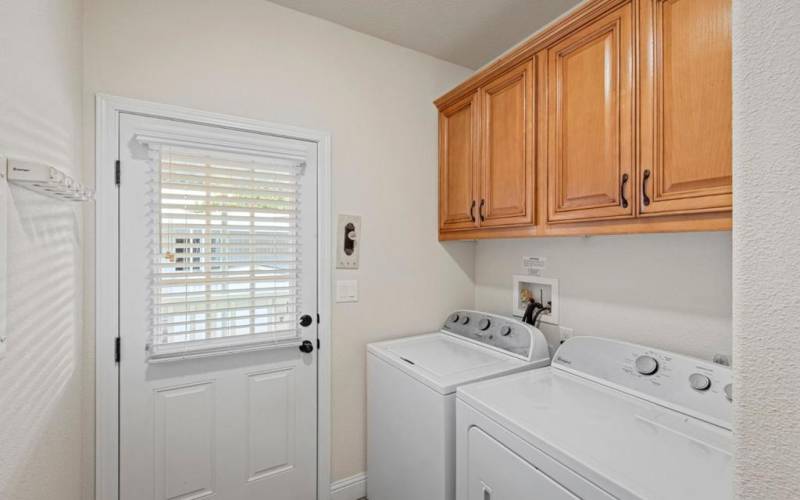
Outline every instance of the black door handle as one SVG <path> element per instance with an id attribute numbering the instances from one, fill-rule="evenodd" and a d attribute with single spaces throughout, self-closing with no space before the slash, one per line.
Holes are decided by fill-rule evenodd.
<path id="1" fill-rule="evenodd" d="M 485 203 L 485 199 L 482 199 L 480 204 L 479 211 L 480 219 L 482 223 L 485 219 L 484 210 Z"/>
<path id="2" fill-rule="evenodd" d="M 628 202 L 626 198 L 625 197 L 625 188 L 627 181 L 628 183 L 629 176 L 626 172 L 622 177 L 621 187 L 620 188 L 620 192 L 621 204 L 622 208 L 627 208 L 628 206 Z"/>
<path id="3" fill-rule="evenodd" d="M 646 169 L 643 174 L 642 190 L 643 200 L 643 206 L 649 206 L 651 201 L 647 194 L 647 182 L 650 177 L 651 173 L 649 169 Z"/>
<path id="4" fill-rule="evenodd" d="M 299 345 L 299 350 L 304 353 L 309 353 L 313 352 L 314 348 L 314 347 L 312 342 L 308 340 L 304 340 L 300 346 Z"/>
<path id="5" fill-rule="evenodd" d="M 476 221 L 475 214 L 474 216 L 474 211 L 476 203 L 475 200 L 472 200 L 470 211 L 471 221 L 474 222 Z"/>
<path id="6" fill-rule="evenodd" d="M 307 327 L 312 324 L 313 320 L 311 316 L 307 314 L 300 317 L 299 324 L 303 327 Z"/>

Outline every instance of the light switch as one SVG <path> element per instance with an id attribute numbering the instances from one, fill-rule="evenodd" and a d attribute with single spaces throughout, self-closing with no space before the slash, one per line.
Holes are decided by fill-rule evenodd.
<path id="1" fill-rule="evenodd" d="M 349 302 L 358 302 L 358 280 L 337 280 L 336 287 L 336 302 L 340 303 Z"/>

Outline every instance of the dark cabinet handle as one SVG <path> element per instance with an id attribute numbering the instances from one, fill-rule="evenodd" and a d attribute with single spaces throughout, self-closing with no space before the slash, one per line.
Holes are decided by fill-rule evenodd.
<path id="1" fill-rule="evenodd" d="M 299 350 L 304 353 L 311 353 L 314 349 L 313 343 L 312 342 L 308 340 L 304 340 L 300 346 L 299 345 Z"/>
<path id="2" fill-rule="evenodd" d="M 625 196 L 625 187 L 629 179 L 629 175 L 626 173 L 622 175 L 622 180 L 620 188 L 620 192 L 621 204 L 622 208 L 628 208 L 628 202 Z"/>
<path id="3" fill-rule="evenodd" d="M 470 211 L 471 221 L 474 222 L 476 221 L 475 214 L 474 216 L 474 211 L 476 203 L 475 200 L 472 200 Z"/>
<path id="4" fill-rule="evenodd" d="M 485 219 L 484 211 L 485 201 L 486 200 L 482 199 L 480 204 L 479 211 L 480 219 L 482 223 Z"/>
<path id="5" fill-rule="evenodd" d="M 299 324 L 303 327 L 307 327 L 312 324 L 313 320 L 313 318 L 309 315 L 307 314 L 300 317 Z"/>
<path id="6" fill-rule="evenodd" d="M 649 206 L 651 201 L 647 194 L 647 182 L 651 175 L 650 169 L 644 170 L 643 177 L 642 185 L 643 205 L 645 206 Z"/>

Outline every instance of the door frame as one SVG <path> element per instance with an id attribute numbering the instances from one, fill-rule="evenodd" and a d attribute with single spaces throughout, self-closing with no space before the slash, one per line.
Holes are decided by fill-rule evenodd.
<path id="1" fill-rule="evenodd" d="M 119 200 L 114 166 L 119 157 L 119 115 L 126 113 L 272 135 L 317 143 L 318 150 L 318 308 L 320 316 L 318 338 L 322 348 L 317 350 L 317 500 L 330 499 L 331 415 L 331 325 L 332 241 L 331 136 L 329 132 L 298 127 L 116 96 L 97 94 L 95 116 L 95 189 L 95 363 L 95 499 L 100 500 L 119 500 L 119 365 L 114 358 L 116 339 L 119 334 Z"/>

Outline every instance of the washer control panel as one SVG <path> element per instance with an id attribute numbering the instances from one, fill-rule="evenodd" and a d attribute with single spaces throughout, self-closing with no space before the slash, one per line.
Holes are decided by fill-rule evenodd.
<path id="1" fill-rule="evenodd" d="M 554 355 L 553 366 L 596 381 L 730 429 L 731 423 L 733 391 L 731 368 L 714 363 L 644 346 L 597 337 L 574 337 L 563 344 Z"/>
<path id="2" fill-rule="evenodd" d="M 460 310 L 450 314 L 446 320 L 442 328 L 445 332 L 513 354 L 517 357 L 530 361 L 537 360 L 543 357 L 549 357 L 545 338 L 541 332 L 532 326 L 515 319 L 477 311 Z"/>

